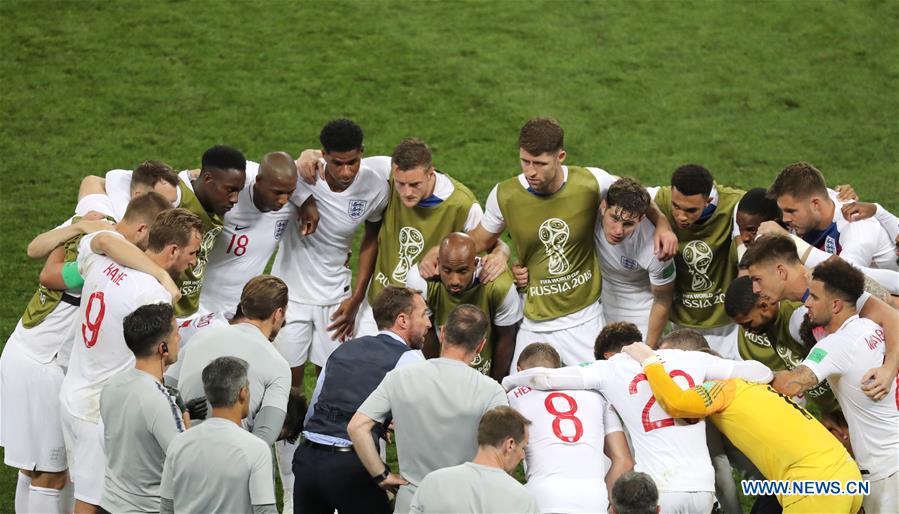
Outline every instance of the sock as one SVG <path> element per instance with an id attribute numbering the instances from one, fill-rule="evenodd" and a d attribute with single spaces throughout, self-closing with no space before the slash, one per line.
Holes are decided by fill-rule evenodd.
<path id="1" fill-rule="evenodd" d="M 294 475 L 292 471 L 292 463 L 295 452 L 299 444 L 292 444 L 285 441 L 278 442 L 279 465 L 281 480 L 283 489 L 292 491 L 294 486 Z"/>
<path id="2" fill-rule="evenodd" d="M 24 514 L 29 512 L 29 499 L 30 493 L 29 489 L 32 479 L 20 471 L 18 475 L 15 497 L 15 513 Z"/>
<path id="3" fill-rule="evenodd" d="M 29 504 L 28 506 L 31 512 L 38 514 L 66 514 L 66 511 L 62 510 L 60 503 L 61 491 L 56 489 L 32 486 L 29 487 L 30 491 Z"/>
<path id="4" fill-rule="evenodd" d="M 68 479 L 66 486 L 60 491 L 60 500 L 61 512 L 68 513 L 72 513 L 74 510 L 74 505 L 75 501 L 74 496 L 74 485 L 72 481 Z"/>

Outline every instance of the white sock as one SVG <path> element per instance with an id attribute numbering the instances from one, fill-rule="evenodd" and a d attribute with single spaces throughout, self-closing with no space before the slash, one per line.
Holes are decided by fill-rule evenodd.
<path id="1" fill-rule="evenodd" d="M 20 514 L 29 513 L 29 508 L 28 503 L 30 495 L 29 488 L 33 479 L 20 471 L 18 475 L 15 497 L 15 511 Z"/>
<path id="2" fill-rule="evenodd" d="M 66 514 L 60 503 L 61 491 L 57 489 L 41 487 L 37 487 L 33 485 L 30 488 L 29 508 L 31 513 L 40 514 Z"/>
<path id="3" fill-rule="evenodd" d="M 299 444 L 292 444 L 285 441 L 282 441 L 278 443 L 279 465 L 280 475 L 283 489 L 292 491 L 294 486 L 294 475 L 292 471 L 292 463 L 295 452 Z"/>

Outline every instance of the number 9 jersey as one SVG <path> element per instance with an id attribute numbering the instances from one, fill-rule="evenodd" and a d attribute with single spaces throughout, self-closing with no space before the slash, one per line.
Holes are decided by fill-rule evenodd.
<path id="1" fill-rule="evenodd" d="M 607 459 L 604 454 L 605 435 L 624 430 L 613 408 L 597 392 L 584 390 L 544 391 L 519 386 L 507 394 L 510 405 L 531 421 L 529 442 L 525 450 L 526 486 L 536 499 L 540 512 L 605 512 L 608 506 L 607 491 L 603 480 L 607 472 Z"/>

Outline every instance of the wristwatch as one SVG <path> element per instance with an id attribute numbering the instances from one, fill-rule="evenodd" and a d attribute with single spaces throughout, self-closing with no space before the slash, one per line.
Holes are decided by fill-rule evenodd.
<path id="1" fill-rule="evenodd" d="M 389 477 L 390 473 L 389 467 L 385 467 L 385 470 L 380 474 L 372 477 L 373 481 L 377 484 L 381 483 Z"/>

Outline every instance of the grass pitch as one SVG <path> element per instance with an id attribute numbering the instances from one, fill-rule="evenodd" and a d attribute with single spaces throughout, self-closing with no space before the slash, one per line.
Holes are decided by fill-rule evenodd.
<path id="1" fill-rule="evenodd" d="M 786 163 L 806 159 L 823 170 L 830 184 L 851 182 L 862 197 L 899 211 L 897 151 L 899 107 L 899 4 L 890 1 L 838 2 L 395 2 L 260 3 L 240 2 L 18 2 L 0 4 L 3 90 L 0 148 L 4 157 L 0 202 L 3 292 L 0 298 L 0 342 L 6 340 L 33 291 L 41 263 L 27 261 L 24 250 L 30 238 L 69 217 L 81 176 L 162 158 L 177 168 L 196 167 L 203 150 L 216 143 L 235 145 L 256 161 L 264 152 L 316 147 L 319 128 L 332 117 L 350 116 L 365 128 L 367 155 L 387 154 L 401 138 L 413 134 L 431 143 L 437 167 L 464 181 L 482 200 L 495 182 L 517 173 L 517 130 L 528 117 L 552 114 L 567 130 L 568 163 L 599 166 L 617 174 L 635 176 L 646 184 L 664 184 L 674 167 L 689 162 L 704 163 L 721 183 L 743 187 L 766 186 Z M 0 474 L 0 511 L 12 511 L 16 472 L 6 467 Z"/>

